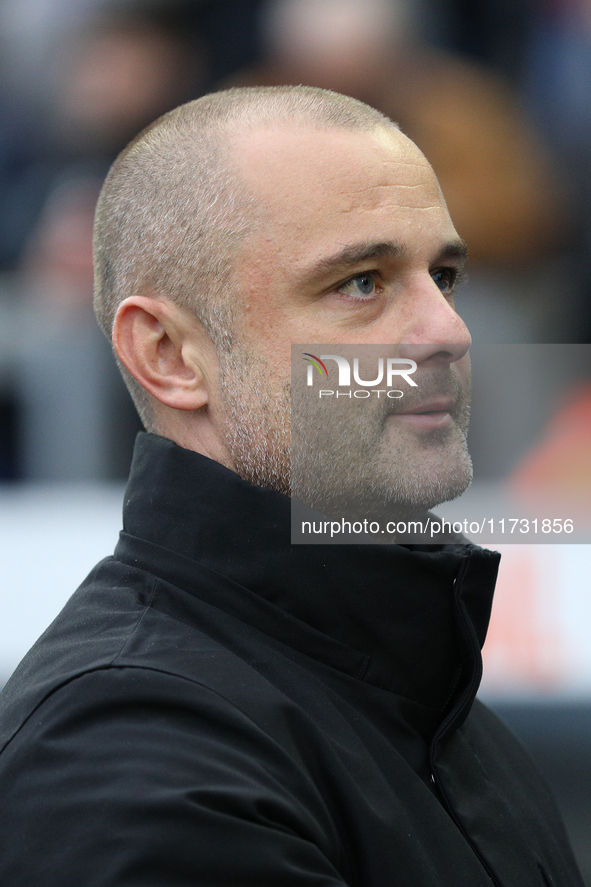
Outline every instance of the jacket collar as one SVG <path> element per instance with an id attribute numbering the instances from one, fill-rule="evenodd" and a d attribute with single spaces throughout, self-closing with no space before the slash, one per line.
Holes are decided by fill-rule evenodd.
<path id="1" fill-rule="evenodd" d="M 289 643 L 314 655 L 330 660 L 336 649 L 356 651 L 351 660 L 366 681 L 442 712 L 462 669 L 461 687 L 471 686 L 464 708 L 470 705 L 480 679 L 480 649 L 486 634 L 499 555 L 470 545 L 409 546 L 387 545 L 290 545 L 290 499 L 278 493 L 251 485 L 218 463 L 156 435 L 142 433 L 138 436 L 124 507 L 124 534 L 115 556 L 125 560 L 149 561 L 149 570 L 198 597 L 213 576 L 213 601 L 221 607 L 241 611 L 243 597 L 257 604 L 264 630 L 285 640 L 285 618 L 290 618 Z M 318 638 L 326 640 L 318 654 Z M 219 602 L 214 598 L 219 583 Z"/>

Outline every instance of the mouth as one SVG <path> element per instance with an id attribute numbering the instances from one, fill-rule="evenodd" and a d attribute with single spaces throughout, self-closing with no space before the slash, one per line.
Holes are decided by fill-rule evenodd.
<path id="1" fill-rule="evenodd" d="M 423 402 L 404 409 L 398 410 L 390 414 L 396 421 L 420 431 L 430 431 L 445 428 L 452 424 L 453 420 L 452 416 L 457 402 L 453 398 L 445 397 Z"/>

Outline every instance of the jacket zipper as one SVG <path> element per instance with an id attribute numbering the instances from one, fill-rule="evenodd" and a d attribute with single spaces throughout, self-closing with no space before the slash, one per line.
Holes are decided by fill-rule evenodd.
<path id="1" fill-rule="evenodd" d="M 434 749 L 441 737 L 446 731 L 445 722 L 452 720 L 455 714 L 462 706 L 465 695 L 469 691 L 472 680 L 470 682 L 454 707 L 448 714 L 433 737 L 429 754 L 430 761 L 431 779 L 439 794 L 442 804 L 478 859 L 494 887 L 503 887 L 491 870 L 488 863 L 484 858 L 479 850 L 474 845 L 470 837 L 456 814 L 443 785 L 437 775 L 434 757 Z M 455 598 L 459 590 L 463 577 L 467 567 L 471 552 L 467 552 L 463 558 L 453 585 Z M 477 654 L 480 655 L 480 649 Z"/>

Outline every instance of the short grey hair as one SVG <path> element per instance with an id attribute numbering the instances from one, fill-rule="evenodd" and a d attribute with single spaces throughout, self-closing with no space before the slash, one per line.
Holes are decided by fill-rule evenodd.
<path id="1" fill-rule="evenodd" d="M 118 157 L 105 180 L 97 205 L 94 235 L 95 284 L 94 304 L 98 322 L 109 340 L 119 304 L 130 295 L 160 295 L 193 312 L 206 328 L 217 348 L 230 352 L 235 308 L 225 295 L 233 272 L 233 255 L 239 241 L 261 221 L 261 210 L 234 168 L 231 157 L 232 134 L 283 123 L 306 125 L 324 129 L 339 128 L 371 131 L 397 125 L 381 113 L 356 99 L 318 88 L 303 86 L 235 88 L 206 95 L 166 113 L 138 135 Z M 155 430 L 151 397 L 118 360 L 119 366 L 146 429 Z"/>

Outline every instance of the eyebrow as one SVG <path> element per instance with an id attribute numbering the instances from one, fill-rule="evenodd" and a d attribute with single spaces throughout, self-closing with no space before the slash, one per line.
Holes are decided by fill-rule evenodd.
<path id="1" fill-rule="evenodd" d="M 355 244 L 345 247 L 338 252 L 319 261 L 307 271 L 305 277 L 309 280 L 340 272 L 345 273 L 354 266 L 369 260 L 385 258 L 390 259 L 401 259 L 408 255 L 407 247 L 393 241 Z M 463 239 L 459 238 L 444 244 L 435 256 L 431 264 L 436 264 L 443 261 L 455 259 L 464 264 L 467 258 L 467 247 Z"/>
<path id="2" fill-rule="evenodd" d="M 462 266 L 467 261 L 468 255 L 468 250 L 467 245 L 463 239 L 459 237 L 447 243 L 446 243 L 437 254 L 434 259 L 433 264 L 448 260 L 457 259 Z"/>

